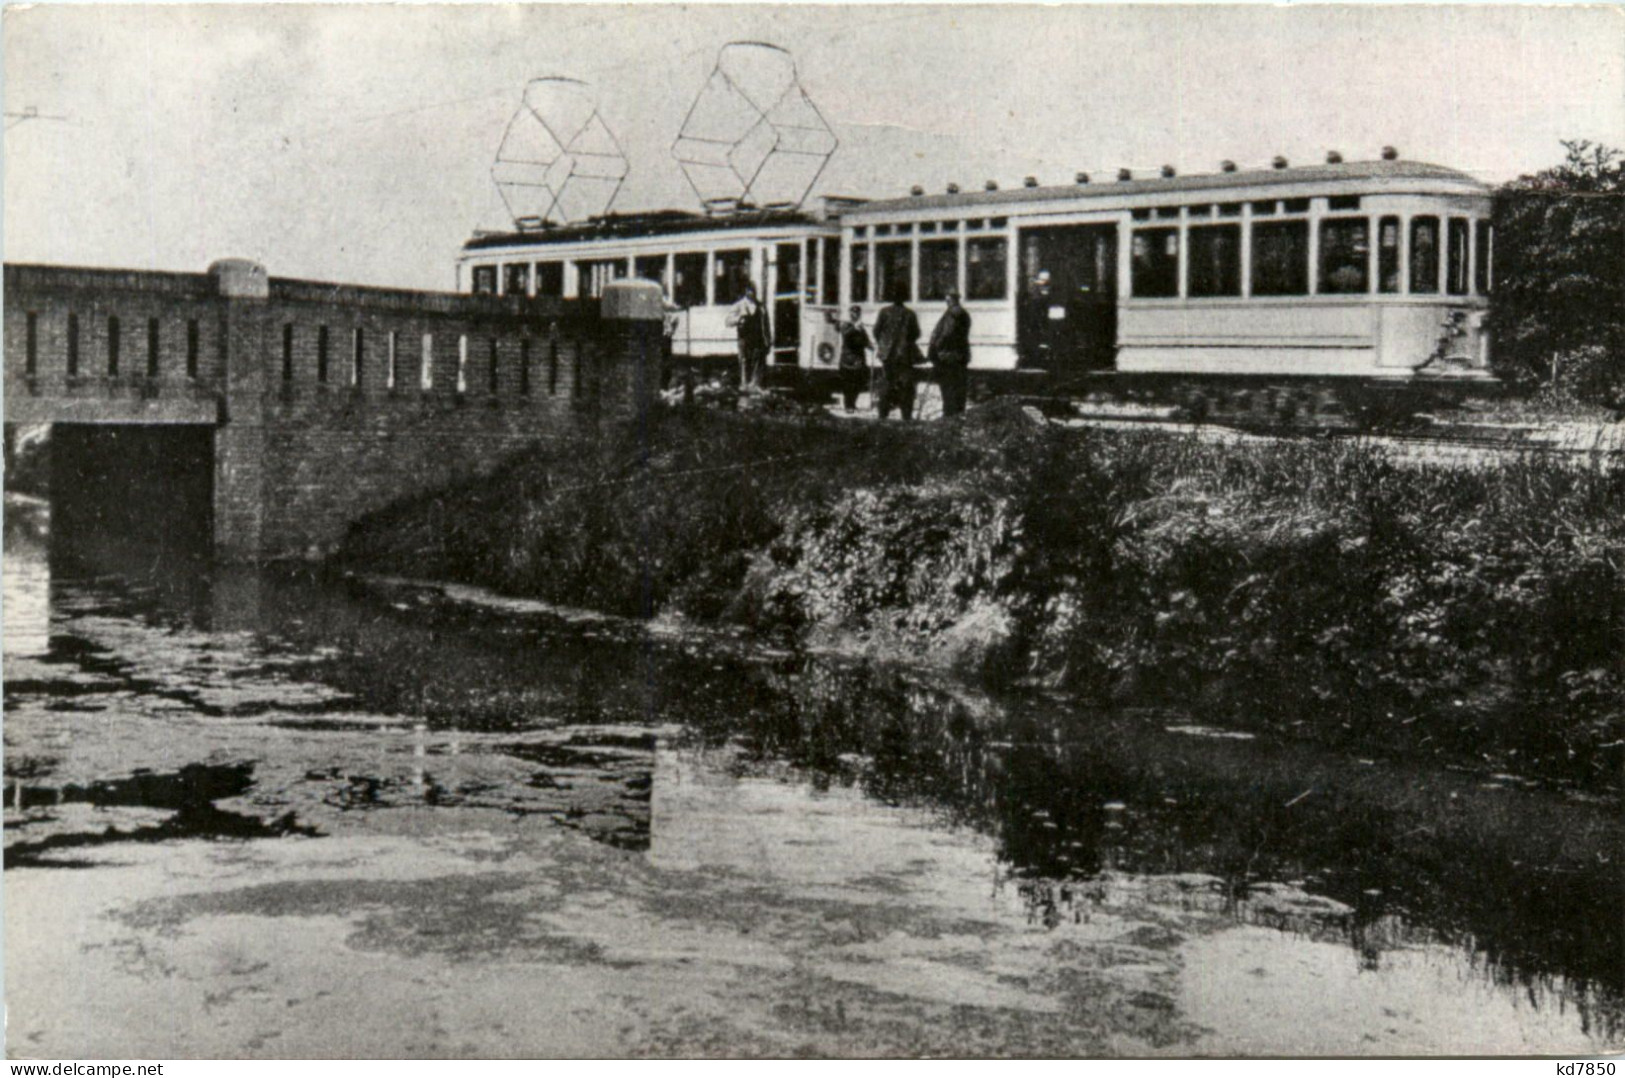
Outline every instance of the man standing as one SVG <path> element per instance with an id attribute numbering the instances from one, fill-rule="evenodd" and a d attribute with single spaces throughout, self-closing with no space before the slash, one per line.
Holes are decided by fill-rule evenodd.
<path id="1" fill-rule="evenodd" d="M 732 307 L 726 321 L 727 325 L 737 329 L 741 390 L 760 388 L 766 357 L 770 349 L 767 320 L 764 309 L 758 299 L 754 283 L 746 282 L 743 295 Z"/>
<path id="2" fill-rule="evenodd" d="M 942 398 L 943 418 L 960 415 L 965 411 L 968 388 L 968 367 L 970 360 L 969 333 L 972 319 L 961 305 L 957 290 L 948 292 L 946 310 L 934 328 L 928 351 Z"/>
<path id="3" fill-rule="evenodd" d="M 917 343 L 921 335 L 917 317 L 903 302 L 903 292 L 894 289 L 890 294 L 890 304 L 880 312 L 875 325 L 876 351 L 880 366 L 876 390 L 876 401 L 879 418 L 886 419 L 895 406 L 904 421 L 912 420 L 914 403 L 914 364 L 918 351 Z"/>
<path id="4" fill-rule="evenodd" d="M 860 306 L 854 304 L 850 309 L 850 320 L 838 324 L 841 337 L 841 348 L 839 356 L 839 374 L 844 404 L 846 413 L 854 413 L 857 400 L 868 381 L 869 375 L 867 354 L 875 347 L 861 321 L 862 311 Z"/>

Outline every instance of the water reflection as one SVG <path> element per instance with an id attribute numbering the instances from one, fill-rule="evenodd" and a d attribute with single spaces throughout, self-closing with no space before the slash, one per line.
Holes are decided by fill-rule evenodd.
<path id="1" fill-rule="evenodd" d="M 1479 780 L 1248 740 L 1190 736 L 1186 724 L 1155 715 L 1090 714 L 1056 699 L 996 699 L 944 680 L 802 656 L 767 656 L 745 643 L 518 608 L 495 615 L 422 588 L 244 572 L 52 577 L 35 534 L 8 524 L 5 574 L 6 866 L 88 866 L 117 843 L 180 840 L 311 839 L 428 813 L 487 813 L 569 829 L 673 872 L 706 866 L 837 890 L 859 886 L 908 904 L 953 889 L 943 908 L 970 919 L 990 892 L 1027 929 L 1064 937 L 1108 915 L 1140 922 L 1114 945 L 1149 954 L 1179 949 L 1187 966 L 1199 949 L 1191 923 L 1235 925 L 1235 954 L 1208 941 L 1214 963 L 1253 962 L 1259 970 L 1317 961 L 1329 946 L 1373 978 L 1416 977 L 1417 956 L 1541 1012 L 1570 1016 L 1581 1033 L 1612 1043 L 1625 1031 L 1625 888 L 1616 862 L 1620 827 L 1613 809 L 1544 792 L 1485 788 Z M 1161 986 L 1121 1003 L 1147 1029 L 1214 996 Z M 960 851 L 959 877 L 908 866 L 940 864 L 945 843 Z"/>

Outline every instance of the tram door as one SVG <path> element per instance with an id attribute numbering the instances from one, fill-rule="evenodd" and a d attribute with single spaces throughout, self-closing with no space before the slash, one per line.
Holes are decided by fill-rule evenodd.
<path id="1" fill-rule="evenodd" d="M 771 281 L 772 307 L 773 364 L 797 365 L 799 359 L 802 274 L 801 243 L 793 242 L 776 245 Z"/>
<path id="2" fill-rule="evenodd" d="M 1048 370 L 1061 377 L 1110 368 L 1115 361 L 1117 308 L 1117 226 L 1113 224 L 1033 227 L 1020 231 L 1021 279 L 1018 312 L 1017 340 L 1020 367 Z"/>

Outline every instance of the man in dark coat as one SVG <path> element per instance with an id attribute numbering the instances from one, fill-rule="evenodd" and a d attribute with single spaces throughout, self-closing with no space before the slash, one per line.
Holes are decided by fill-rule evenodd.
<path id="1" fill-rule="evenodd" d="M 861 306 L 853 305 L 850 309 L 850 319 L 840 323 L 841 345 L 839 357 L 839 374 L 845 411 L 850 414 L 855 411 L 857 399 L 867 384 L 869 377 L 867 353 L 875 347 L 861 321 Z"/>
<path id="2" fill-rule="evenodd" d="M 946 310 L 934 328 L 928 350 L 928 354 L 942 398 L 942 413 L 944 418 L 960 415 L 965 411 L 968 389 L 968 367 L 970 360 L 969 334 L 972 318 L 961 305 L 958 291 L 949 291 Z"/>
<path id="3" fill-rule="evenodd" d="M 877 356 L 880 366 L 876 381 L 876 401 L 879 418 L 886 419 L 895 406 L 904 421 L 912 420 L 914 404 L 914 365 L 918 352 L 918 343 L 921 333 L 916 315 L 904 304 L 902 293 L 895 290 L 890 295 L 891 303 L 880 311 L 874 333 Z"/>
<path id="4" fill-rule="evenodd" d="M 744 295 L 731 307 L 725 324 L 737 330 L 741 390 L 760 388 L 764 369 L 771 344 L 766 313 L 758 298 L 754 283 L 748 281 L 744 287 Z"/>

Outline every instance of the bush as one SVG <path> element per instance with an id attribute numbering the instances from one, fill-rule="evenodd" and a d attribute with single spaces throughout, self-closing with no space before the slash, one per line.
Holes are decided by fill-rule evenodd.
<path id="1" fill-rule="evenodd" d="M 1497 372 L 1517 384 L 1547 387 L 1575 400 L 1625 409 L 1625 160 L 1620 151 L 1582 141 L 1564 142 L 1567 155 L 1563 164 L 1509 183 L 1496 194 L 1495 294 L 1490 321 Z"/>
<path id="2" fill-rule="evenodd" d="M 662 612 L 738 624 L 778 637 L 1071 690 L 1099 703 L 1174 706 L 1245 728 L 1380 752 L 1416 752 L 1607 787 L 1617 783 L 1625 748 L 1625 470 L 1588 470 L 1537 458 L 1476 469 L 1399 465 L 1374 447 L 1344 442 L 1225 446 L 1167 434 L 1063 430 L 1035 425 L 1016 408 L 986 406 L 957 424 L 844 426 L 675 409 L 574 456 L 522 455 L 489 480 L 377 514 L 358 525 L 342 554 L 366 567 L 463 581 L 633 616 Z"/>

